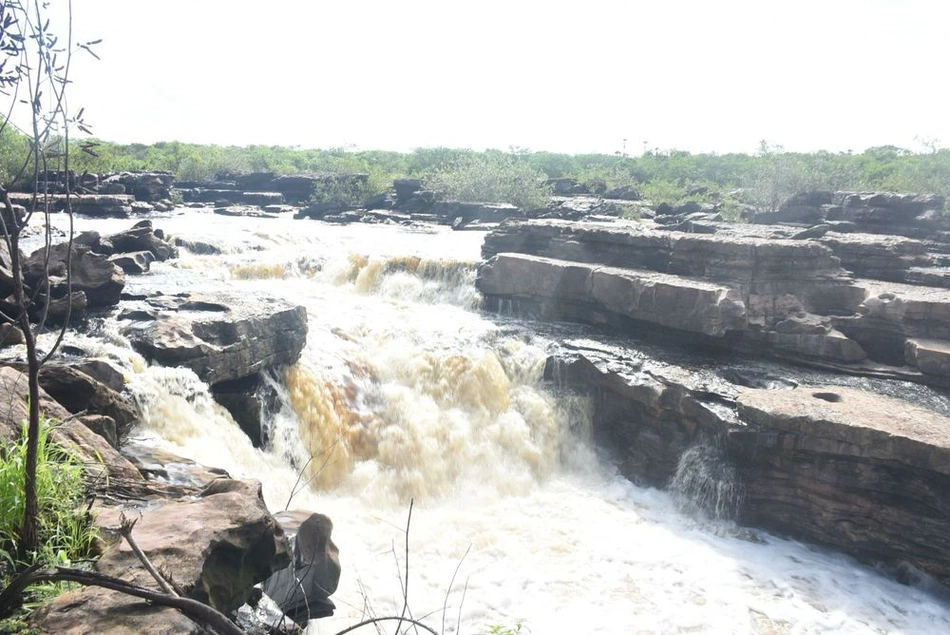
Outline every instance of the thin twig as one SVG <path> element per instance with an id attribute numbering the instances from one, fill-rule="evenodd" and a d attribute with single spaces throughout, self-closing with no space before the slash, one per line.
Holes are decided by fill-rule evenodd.
<path id="1" fill-rule="evenodd" d="M 87 586 L 97 586 L 147 600 L 152 603 L 177 609 L 186 617 L 199 624 L 204 624 L 221 635 L 245 635 L 239 628 L 224 615 L 212 607 L 193 599 L 169 595 L 141 587 L 123 580 L 92 571 L 85 571 L 61 567 L 57 567 L 55 571 L 35 571 L 25 574 L 10 584 L 0 595 L 0 606 L 9 601 L 8 594 L 21 593 L 27 587 L 35 583 L 63 581 L 74 582 Z"/>
<path id="2" fill-rule="evenodd" d="M 470 542 L 470 544 L 463 555 L 460 559 L 451 578 L 450 583 L 446 592 L 444 599 L 442 614 L 442 625 L 441 629 L 443 634 L 445 633 L 445 621 L 449 596 L 454 585 L 454 582 L 462 564 L 469 553 L 472 546 Z"/>
<path id="3" fill-rule="evenodd" d="M 410 500 L 405 531 L 404 547 L 405 553 L 405 568 L 404 572 L 405 578 L 405 582 L 402 586 L 404 603 L 402 610 L 401 617 L 405 617 L 408 610 L 409 573 L 409 538 L 412 513 L 414 502 L 412 498 Z M 400 623 L 397 627 L 395 635 L 399 634 Z M 397 566 L 398 569 L 398 561 Z"/>
<path id="4" fill-rule="evenodd" d="M 164 592 L 172 596 L 178 597 L 178 593 L 171 586 L 166 579 L 161 576 L 144 552 L 140 549 L 132 535 L 132 531 L 138 519 L 128 520 L 123 511 L 120 515 L 120 521 L 119 532 L 129 545 L 133 552 L 142 563 L 145 568 L 157 582 Z"/>

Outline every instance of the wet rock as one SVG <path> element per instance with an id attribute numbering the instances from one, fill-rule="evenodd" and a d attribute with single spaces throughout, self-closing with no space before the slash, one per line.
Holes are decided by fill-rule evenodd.
<path id="1" fill-rule="evenodd" d="M 214 399 L 227 410 L 251 441 L 255 447 L 261 448 L 267 445 L 265 422 L 265 413 L 276 411 L 278 399 L 277 392 L 264 381 L 259 373 L 251 376 L 231 381 L 218 382 L 214 385 L 212 392 Z"/>
<path id="2" fill-rule="evenodd" d="M 328 599 L 337 589 L 341 571 L 339 552 L 331 537 L 333 525 L 330 519 L 322 514 L 300 511 L 276 513 L 275 518 L 291 541 L 293 554 L 291 563 L 284 569 L 275 573 L 263 583 L 263 590 L 289 617 L 302 626 L 309 620 L 333 615 L 335 605 Z"/>
<path id="3" fill-rule="evenodd" d="M 223 207 L 219 206 L 214 209 L 215 214 L 226 216 L 268 219 L 274 219 L 279 217 L 275 214 L 270 213 L 263 211 L 260 207 L 245 205 L 230 205 Z"/>
<path id="4" fill-rule="evenodd" d="M 831 546 L 868 561 L 906 562 L 935 576 L 942 584 L 950 584 L 950 537 L 946 532 L 950 511 L 950 419 L 896 399 L 844 387 L 801 387 L 791 390 L 773 391 L 746 389 L 737 398 L 738 413 L 745 426 L 729 429 L 727 440 L 729 454 L 739 470 L 745 493 L 740 515 L 741 521 Z"/>
<path id="5" fill-rule="evenodd" d="M 211 297 L 185 295 L 177 296 L 153 296 L 142 303 L 146 319 L 127 323 L 121 330 L 137 351 L 151 361 L 168 366 L 183 366 L 191 369 L 204 381 L 210 384 L 242 378 L 296 361 L 306 341 L 307 324 L 305 307 L 294 307 L 264 296 L 248 303 L 247 298 L 230 296 L 225 293 Z"/>
<path id="6" fill-rule="evenodd" d="M 110 256 L 108 260 L 122 269 L 125 274 L 130 275 L 140 275 L 148 272 L 150 268 L 150 264 L 155 260 L 154 255 L 149 251 L 138 251 Z"/>
<path id="7" fill-rule="evenodd" d="M 122 453 L 149 481 L 159 481 L 180 487 L 183 495 L 193 496 L 208 486 L 212 481 L 222 478 L 232 478 L 224 469 L 204 466 L 194 461 L 156 447 L 148 442 L 132 438 L 125 441 L 122 446 Z"/>
<path id="8" fill-rule="evenodd" d="M 125 283 L 124 275 L 121 269 L 109 261 L 106 256 L 92 252 L 88 246 L 74 243 L 69 259 L 72 290 L 84 292 L 89 308 L 96 308 L 112 306 L 118 303 Z M 27 285 L 34 289 L 44 277 L 44 269 L 48 263 L 51 291 L 53 297 L 61 297 L 67 293 L 66 276 L 68 243 L 62 243 L 52 247 L 49 256 L 49 263 L 46 262 L 46 248 L 42 248 L 32 253 L 24 262 L 24 277 Z"/>
<path id="9" fill-rule="evenodd" d="M 177 250 L 175 246 L 165 240 L 158 230 L 154 229 L 151 220 L 144 220 L 137 223 L 127 230 L 100 239 L 100 252 L 108 255 L 131 254 L 143 251 L 150 252 L 156 261 L 163 261 L 177 257 Z"/>
<path id="10" fill-rule="evenodd" d="M 173 244 L 178 247 L 182 247 L 186 249 L 190 252 L 197 255 L 218 255 L 222 253 L 221 247 L 207 242 L 182 238 L 176 236 L 173 240 Z"/>

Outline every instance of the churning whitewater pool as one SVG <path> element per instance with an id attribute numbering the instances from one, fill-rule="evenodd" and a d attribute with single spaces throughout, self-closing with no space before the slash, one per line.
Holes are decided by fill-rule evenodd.
<path id="1" fill-rule="evenodd" d="M 482 233 L 360 225 L 336 226 L 306 220 L 225 218 L 202 211 L 185 211 L 153 222 L 168 234 L 220 246 L 220 255 L 194 255 L 184 250 L 178 260 L 154 264 L 151 275 L 127 278 L 129 289 L 213 291 L 227 285 L 243 291 L 249 304 L 264 293 L 306 306 L 309 317 L 308 344 L 298 364 L 274 380 L 281 406 L 269 423 L 270 448 L 257 451 L 191 371 L 147 366 L 107 324 L 98 338 L 76 337 L 82 348 L 112 357 L 126 366 L 146 423 L 136 434 L 202 463 L 227 469 L 235 477 L 260 479 L 270 510 L 304 507 L 332 517 L 343 568 L 334 617 L 311 623 L 308 633 L 331 634 L 366 617 L 401 614 L 407 568 L 409 613 L 440 632 L 476 634 L 522 622 L 531 634 L 724 633 L 950 633 L 950 605 L 921 588 L 900 585 L 845 557 L 755 530 L 685 516 L 667 493 L 632 486 L 590 449 L 585 402 L 555 392 L 541 381 L 547 343 L 543 337 L 478 312 L 474 280 Z M 131 221 L 79 221 L 79 229 L 94 227 L 104 234 L 127 228 Z M 406 563 L 406 528 L 412 500 Z"/>

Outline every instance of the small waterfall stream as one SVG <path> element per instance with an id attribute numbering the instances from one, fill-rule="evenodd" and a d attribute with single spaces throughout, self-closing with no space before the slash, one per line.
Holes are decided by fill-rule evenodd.
<path id="1" fill-rule="evenodd" d="M 277 295 L 308 307 L 309 342 L 298 364 L 269 379 L 280 395 L 269 425 L 271 447 L 256 450 L 191 371 L 147 366 L 106 324 L 98 337 L 76 342 L 122 364 L 146 421 L 136 435 L 205 464 L 226 469 L 236 477 L 260 479 L 270 509 L 309 508 L 331 516 L 343 566 L 335 617 L 313 623 L 307 632 L 327 635 L 370 614 L 394 614 L 402 609 L 401 577 L 408 566 L 410 610 L 441 631 L 472 635 L 522 620 L 535 635 L 554 633 L 933 633 L 950 631 L 950 607 L 920 588 L 900 585 L 843 556 L 733 525 L 727 518 L 741 492 L 712 444 L 693 448 L 684 455 L 670 493 L 636 487 L 618 476 L 591 446 L 586 403 L 542 381 L 549 341 L 517 321 L 480 314 L 473 284 L 481 237 L 477 232 L 415 231 L 397 227 L 331 226 L 309 221 L 228 219 L 192 211 L 155 222 L 167 232 L 218 245 L 220 255 L 192 255 L 154 266 L 153 274 L 128 281 L 131 289 L 215 290 L 225 283 L 242 291 L 251 303 L 258 294 Z M 408 501 L 415 503 L 409 535 L 409 563 L 403 558 Z M 127 227 L 128 221 L 94 222 L 102 233 Z"/>

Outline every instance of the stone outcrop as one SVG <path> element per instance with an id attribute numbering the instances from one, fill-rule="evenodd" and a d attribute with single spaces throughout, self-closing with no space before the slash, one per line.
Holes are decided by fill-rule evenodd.
<path id="1" fill-rule="evenodd" d="M 942 216 L 945 202 L 942 196 L 915 194 L 902 194 L 886 192 L 827 192 L 818 191 L 799 193 L 786 201 L 777 211 L 752 214 L 752 222 L 760 224 L 781 224 L 812 225 L 828 222 L 840 233 L 857 233 L 889 234 L 917 238 L 933 238 L 950 229 L 950 222 Z"/>
<path id="2" fill-rule="evenodd" d="M 139 419 L 138 413 L 135 407 L 127 397 L 92 377 L 78 368 L 61 364 L 47 363 L 41 369 L 39 380 L 42 388 L 60 404 L 72 413 L 86 412 L 109 417 L 113 422 L 116 438 L 111 444 L 118 448 L 118 442 L 124 439 L 133 426 Z"/>
<path id="3" fill-rule="evenodd" d="M 703 492 L 727 499 L 704 501 L 716 510 L 725 508 L 742 522 L 832 547 L 870 562 L 908 563 L 950 585 L 950 465 L 950 418 L 894 398 L 842 386 L 804 386 L 770 377 L 748 378 L 723 365 L 715 370 L 681 366 L 643 353 L 585 341 L 566 341 L 565 350 L 549 360 L 545 375 L 560 386 L 580 391 L 591 399 L 594 438 L 614 457 L 624 475 L 637 482 L 660 487 L 675 485 L 678 467 L 693 447 L 708 447 L 715 463 L 702 466 Z"/>
<path id="4" fill-rule="evenodd" d="M 136 171 L 132 172 L 122 172 L 104 175 L 100 179 L 100 188 L 107 188 L 113 191 L 121 191 L 134 197 L 136 201 L 151 202 L 157 202 L 171 198 L 171 192 L 174 182 L 174 176 L 171 172 L 163 171 Z"/>
<path id="5" fill-rule="evenodd" d="M 125 322 L 122 331 L 136 350 L 152 362 L 168 366 L 183 366 L 191 369 L 204 381 L 211 384 L 248 377 L 261 371 L 293 363 L 305 345 L 307 328 L 306 311 L 302 306 L 293 307 L 268 298 L 256 298 L 252 301 L 241 297 L 229 297 L 225 294 L 209 298 L 187 295 L 169 296 L 155 295 L 128 309 L 117 317 Z"/>
<path id="6" fill-rule="evenodd" d="M 58 403 L 45 391 L 40 390 L 40 408 L 42 416 L 48 421 L 63 422 L 52 429 L 51 438 L 70 449 L 82 460 L 90 481 L 99 483 L 103 490 L 134 488 L 144 481 L 137 469 L 103 438 L 84 425 L 81 420 L 72 419 L 68 410 Z M 6 443 L 20 438 L 23 422 L 28 420 L 28 376 L 13 368 L 5 366 L 0 368 L 0 392 L 4 397 L 0 402 L 0 435 Z"/>
<path id="7" fill-rule="evenodd" d="M 156 566 L 173 573 L 176 581 L 188 597 L 207 603 L 225 613 L 233 612 L 251 596 L 253 586 L 289 564 L 289 550 L 286 535 L 264 506 L 259 483 L 221 479 L 214 481 L 194 498 L 166 502 L 139 510 L 134 535 L 139 546 Z M 115 634 L 154 632 L 184 633 L 198 632 L 196 627 L 172 609 L 153 608 L 141 600 L 99 588 L 84 588 L 58 597 L 38 612 L 32 623 L 42 631 L 52 633 L 93 632 Z M 152 587 L 154 582 L 126 543 L 116 538 L 94 565 L 97 571 Z M 100 509 L 98 523 L 103 527 L 118 525 L 118 508 Z M 157 631 L 153 627 L 156 623 L 165 625 Z"/>
<path id="8" fill-rule="evenodd" d="M 950 513 L 950 418 L 901 401 L 863 391 L 839 387 L 802 387 L 792 390 L 743 390 L 737 399 L 738 415 L 744 426 L 729 430 L 726 445 L 743 483 L 744 497 L 738 516 L 742 521 L 840 549 L 869 562 L 907 563 L 936 577 L 943 584 L 950 584 L 950 535 L 947 530 Z"/>
<path id="9" fill-rule="evenodd" d="M 42 248 L 32 253 L 23 263 L 24 279 L 29 287 L 36 288 L 44 278 L 44 272 L 48 272 L 50 283 L 50 292 L 53 298 L 65 296 L 67 291 L 67 261 L 70 271 L 72 292 L 83 292 L 88 308 L 100 308 L 113 306 L 118 303 L 125 283 L 124 273 L 104 255 L 95 253 L 89 246 L 76 241 L 70 250 L 68 243 L 63 243 L 51 247 L 48 257 L 46 248 Z"/>
<path id="10" fill-rule="evenodd" d="M 737 291 L 700 280 L 640 270 L 603 267 L 517 254 L 502 254 L 488 261 L 479 270 L 478 287 L 483 294 L 499 299 L 512 300 L 535 307 L 542 317 L 549 319 L 576 318 L 580 316 L 589 322 L 610 321 L 610 316 L 617 316 L 712 336 L 723 336 L 730 331 L 745 328 L 745 306 Z"/>
<path id="11" fill-rule="evenodd" d="M 781 240 L 751 236 L 701 235 L 664 231 L 634 223 L 570 223 L 562 221 L 507 222 L 486 236 L 482 255 L 490 259 L 481 269 L 477 284 L 491 306 L 499 307 L 510 300 L 543 317 L 610 325 L 627 330 L 638 329 L 626 319 L 718 338 L 722 346 L 772 348 L 780 353 L 847 363 L 865 359 L 864 350 L 834 324 L 833 316 L 853 314 L 867 294 L 867 289 L 854 281 L 828 247 L 809 241 Z"/>

